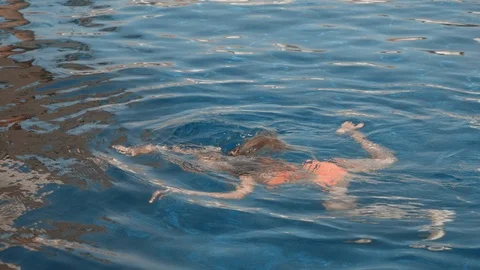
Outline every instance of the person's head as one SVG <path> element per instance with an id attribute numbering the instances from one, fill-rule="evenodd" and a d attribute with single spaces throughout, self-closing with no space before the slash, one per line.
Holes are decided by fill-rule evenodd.
<path id="1" fill-rule="evenodd" d="M 265 134 L 261 133 L 249 139 L 242 144 L 236 147 L 227 154 L 233 156 L 241 156 L 254 155 L 263 150 L 272 151 L 281 151 L 286 149 L 289 147 L 285 143 L 278 139 L 274 134 L 268 133 Z"/>

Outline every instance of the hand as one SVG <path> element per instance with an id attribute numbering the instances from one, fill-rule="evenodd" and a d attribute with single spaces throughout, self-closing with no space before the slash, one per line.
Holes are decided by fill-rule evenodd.
<path id="1" fill-rule="evenodd" d="M 173 191 L 169 188 L 165 189 L 167 190 L 158 190 L 153 193 L 149 201 L 149 203 L 153 203 L 154 202 L 158 199 L 159 200 L 169 194 L 169 193 Z"/>
<path id="2" fill-rule="evenodd" d="M 134 149 L 120 145 L 113 145 L 112 148 L 116 150 L 120 153 L 129 156 L 134 156 L 138 154 L 134 151 Z"/>
<path id="3" fill-rule="evenodd" d="M 340 135 L 349 134 L 354 133 L 352 132 L 363 127 L 364 125 L 364 123 L 360 123 L 355 125 L 354 123 L 350 121 L 347 121 L 343 123 L 339 129 L 337 129 L 336 133 Z"/>

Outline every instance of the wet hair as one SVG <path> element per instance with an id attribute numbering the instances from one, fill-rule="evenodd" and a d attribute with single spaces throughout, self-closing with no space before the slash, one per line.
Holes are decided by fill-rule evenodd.
<path id="1" fill-rule="evenodd" d="M 289 149 L 289 146 L 276 137 L 275 133 L 267 131 L 259 133 L 253 137 L 247 140 L 242 144 L 236 147 L 227 154 L 230 156 L 245 156 L 254 155 L 262 151 L 266 151 L 277 152 Z"/>

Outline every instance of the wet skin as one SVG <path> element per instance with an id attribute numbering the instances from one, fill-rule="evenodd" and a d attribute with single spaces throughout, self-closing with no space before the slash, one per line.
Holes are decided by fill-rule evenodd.
<path id="1" fill-rule="evenodd" d="M 173 147 L 153 145 L 147 145 L 136 147 L 126 147 L 117 144 L 111 147 L 124 154 L 132 156 L 156 152 L 161 153 L 169 161 L 178 165 L 186 171 L 199 173 L 212 172 L 226 173 L 239 178 L 241 181 L 234 191 L 222 193 L 216 192 L 202 192 L 168 187 L 167 190 L 171 192 L 227 199 L 240 199 L 253 191 L 255 183 L 264 184 L 271 187 L 303 180 L 310 181 L 324 188 L 329 188 L 338 186 L 347 187 L 349 172 L 370 172 L 386 168 L 396 161 L 394 155 L 387 149 L 368 140 L 365 135 L 357 130 L 365 126 L 361 123 L 356 125 L 351 122 L 344 122 L 336 133 L 340 135 L 348 135 L 361 145 L 371 156 L 371 158 L 359 159 L 333 159 L 331 162 L 327 161 L 307 160 L 301 166 L 280 160 L 255 155 L 265 149 L 276 151 L 287 149 L 287 145 L 272 135 L 260 134 L 248 140 L 242 145 L 236 148 L 227 155 L 223 155 L 219 147 L 195 147 L 191 148 L 178 146 Z M 185 160 L 182 156 L 193 156 L 194 160 Z M 154 193 L 158 196 L 162 191 Z M 154 195 L 151 201 L 155 199 Z"/>
<path id="2" fill-rule="evenodd" d="M 336 158 L 329 161 L 307 160 L 302 164 L 294 164 L 278 159 L 263 156 L 259 155 L 266 152 L 294 149 L 271 134 L 259 134 L 230 151 L 228 155 L 224 155 L 219 147 L 194 147 L 146 145 L 137 147 L 128 147 L 117 145 L 111 146 L 121 153 L 132 156 L 156 152 L 161 154 L 167 161 L 179 165 L 183 170 L 196 173 L 204 173 L 208 172 L 225 173 L 240 178 L 240 183 L 236 185 L 235 190 L 228 192 L 205 192 L 176 188 L 159 184 L 163 188 L 153 193 L 150 203 L 171 193 L 177 193 L 196 196 L 205 196 L 220 199 L 241 199 L 253 191 L 256 184 L 261 184 L 270 188 L 289 183 L 297 183 L 301 181 L 310 182 L 320 186 L 327 192 L 323 204 L 326 210 L 333 211 L 349 211 L 354 217 L 356 212 L 362 214 L 361 208 L 357 208 L 355 197 L 348 195 L 348 185 L 350 173 L 363 172 L 369 173 L 390 167 L 397 160 L 391 151 L 367 139 L 365 135 L 357 130 L 365 126 L 361 123 L 356 125 L 351 122 L 346 122 L 335 132 L 339 135 L 347 135 L 357 142 L 364 150 L 370 154 L 371 158 L 350 159 Z M 437 240 L 445 235 L 443 227 L 446 222 L 452 221 L 455 213 L 445 210 L 426 209 L 418 211 L 417 215 L 428 216 L 432 223 L 425 228 L 431 233 L 426 240 Z M 375 215 L 376 208 L 371 209 L 367 208 L 368 213 Z M 378 209 L 380 217 L 385 215 L 384 209 Z"/>

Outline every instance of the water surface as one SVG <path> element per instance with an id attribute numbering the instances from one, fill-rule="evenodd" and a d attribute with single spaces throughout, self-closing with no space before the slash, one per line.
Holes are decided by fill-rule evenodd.
<path id="1" fill-rule="evenodd" d="M 479 189 L 480 69 L 480 10 L 476 1 L 330 1 L 249 0 L 201 1 L 85 0 L 39 1 L 0 0 L 0 120 L 19 115 L 24 120 L 0 127 L 1 180 L 0 229 L 2 266 L 15 269 L 429 269 L 479 269 Z M 237 201 L 170 195 L 150 205 L 147 200 L 157 188 L 151 181 L 153 177 L 169 185 L 204 191 L 227 191 L 234 180 L 188 173 L 157 155 L 126 157 L 110 149 L 111 144 L 190 144 L 218 146 L 226 151 L 262 130 L 275 130 L 281 139 L 302 149 L 279 156 L 297 164 L 310 157 L 326 160 L 334 157 L 357 158 L 367 155 L 353 140 L 333 134 L 341 123 L 348 120 L 365 123 L 364 131 L 372 140 L 393 150 L 400 160 L 389 169 L 373 174 L 355 176 L 348 190 L 359 206 L 351 211 L 331 212 L 321 205 L 329 195 L 310 185 L 287 185 L 272 190 L 261 186 L 243 200 Z M 426 240 L 433 212 L 444 216 L 445 237 L 432 241 Z M 147 175 L 135 173 L 131 168 L 147 171 Z"/>

